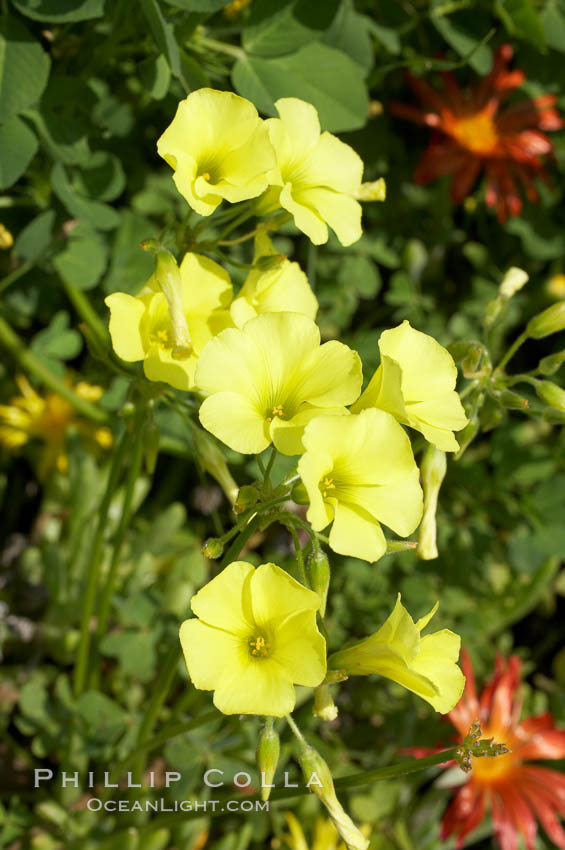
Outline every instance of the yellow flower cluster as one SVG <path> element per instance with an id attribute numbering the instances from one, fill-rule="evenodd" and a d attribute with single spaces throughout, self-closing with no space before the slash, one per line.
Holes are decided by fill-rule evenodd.
<path id="1" fill-rule="evenodd" d="M 382 525 L 405 537 L 413 533 L 422 519 L 424 494 L 406 426 L 417 431 L 441 452 L 459 449 L 454 433 L 468 424 L 456 388 L 457 371 L 449 352 L 433 339 L 404 322 L 379 337 L 380 365 L 364 391 L 360 356 L 341 341 L 322 342 L 315 320 L 319 304 L 300 265 L 278 255 L 269 238 L 259 228 L 250 272 L 235 298 L 229 274 L 208 256 L 187 252 L 179 264 L 167 250 L 157 247 L 155 272 L 137 296 L 116 292 L 105 299 L 110 311 L 110 332 L 116 353 L 126 361 L 142 361 L 146 377 L 203 397 L 199 413 L 201 426 L 234 451 L 256 455 L 271 445 L 283 454 L 298 456 L 297 470 L 309 498 L 307 518 L 316 533 L 329 527 L 329 546 L 336 552 L 374 562 L 388 549 Z M 262 121 L 251 103 L 231 93 L 202 89 L 187 96 L 158 143 L 158 150 L 174 170 L 175 185 L 195 211 L 207 217 L 225 200 L 232 203 L 254 199 L 253 213 L 265 216 L 283 208 L 315 245 L 328 240 L 328 224 L 346 246 L 361 236 L 361 208 L 357 199 L 384 199 L 384 183 L 361 184 L 363 163 L 351 148 L 320 128 L 315 107 L 292 97 L 276 101 L 279 117 Z M 294 709 L 296 684 L 319 687 L 327 674 L 326 644 L 315 623 L 321 598 L 275 565 L 235 561 L 192 597 L 194 617 L 182 624 L 180 637 L 190 677 L 197 688 L 214 691 L 214 704 L 225 714 L 285 715 Z M 459 650 L 458 636 L 444 630 L 420 639 L 420 633 L 436 609 L 416 624 L 399 601 L 388 621 L 374 636 L 333 656 L 330 664 L 352 674 L 379 673 L 409 688 L 442 712 L 451 709 L 461 694 L 462 676 L 456 664 Z"/>

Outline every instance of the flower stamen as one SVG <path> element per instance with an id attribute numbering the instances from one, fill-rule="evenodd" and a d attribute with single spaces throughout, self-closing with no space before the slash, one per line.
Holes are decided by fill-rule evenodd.
<path id="1" fill-rule="evenodd" d="M 336 490 L 336 485 L 331 477 L 325 477 L 322 484 L 323 488 L 322 493 L 323 497 L 327 497 L 328 493 L 327 491 L 332 489 Z"/>
<path id="2" fill-rule="evenodd" d="M 249 641 L 250 652 L 253 657 L 264 657 L 268 655 L 271 647 L 271 643 L 267 641 L 262 635 L 258 635 Z"/>

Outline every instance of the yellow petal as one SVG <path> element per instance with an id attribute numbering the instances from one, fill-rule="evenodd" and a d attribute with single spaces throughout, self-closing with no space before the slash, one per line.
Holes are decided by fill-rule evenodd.
<path id="1" fill-rule="evenodd" d="M 253 659 L 249 656 L 249 661 L 246 668 L 234 670 L 234 675 L 221 682 L 214 692 L 214 704 L 223 714 L 252 714 L 281 717 L 292 712 L 296 700 L 294 687 L 283 669 L 271 658 Z"/>
<path id="2" fill-rule="evenodd" d="M 454 389 L 457 378 L 457 370 L 450 353 L 432 337 L 412 328 L 406 319 L 400 326 L 383 332 L 378 342 L 381 353 L 397 361 L 402 369 L 402 391 L 406 402 L 414 402 L 434 399 L 443 394 Z"/>
<path id="3" fill-rule="evenodd" d="M 207 316 L 213 311 L 219 309 L 228 309 L 231 302 L 233 293 L 231 280 L 228 273 L 221 266 L 205 256 L 193 253 L 186 253 L 180 265 L 180 275 L 182 283 L 183 302 L 185 311 L 189 320 L 192 315 Z"/>
<path id="4" fill-rule="evenodd" d="M 153 344 L 148 352 L 144 362 L 144 372 L 148 380 L 167 383 L 178 389 L 186 391 L 194 387 L 194 377 L 197 361 L 193 355 L 183 360 L 174 359 L 170 350 Z"/>
<path id="5" fill-rule="evenodd" d="M 247 397 L 239 393 L 225 392 L 220 392 L 206 398 L 200 408 L 199 417 L 203 427 L 235 451 L 245 454 L 258 454 L 270 445 L 271 440 L 268 424 L 265 420 L 264 415 Z"/>
<path id="6" fill-rule="evenodd" d="M 293 682 L 300 685 L 311 687 L 315 687 L 321 683 L 326 674 L 326 644 L 324 639 L 317 629 L 315 611 L 309 610 L 290 614 L 276 629 L 274 640 L 273 657 L 286 672 Z"/>
<path id="7" fill-rule="evenodd" d="M 146 357 L 141 334 L 141 323 L 145 313 L 145 306 L 142 300 L 124 293 L 117 292 L 106 297 L 105 303 L 110 310 L 109 330 L 113 347 L 119 357 L 129 362 L 141 360 Z"/>
<path id="8" fill-rule="evenodd" d="M 293 185 L 288 183 L 283 186 L 281 191 L 279 200 L 281 207 L 287 210 L 293 216 L 296 227 L 308 236 L 313 244 L 318 245 L 326 243 L 328 239 L 328 231 L 326 223 L 314 208 L 308 204 L 302 201 L 302 190 L 298 188 L 294 189 Z"/>
<path id="9" fill-rule="evenodd" d="M 268 563 L 260 566 L 252 574 L 250 586 L 251 602 L 254 621 L 260 626 L 266 627 L 273 622 L 281 621 L 291 614 L 301 611 L 314 611 L 318 610 L 320 603 L 318 594 L 306 588 L 275 564 Z"/>
<path id="10" fill-rule="evenodd" d="M 350 493 L 352 502 L 362 508 L 374 518 L 388 527 L 401 536 L 407 536 L 413 533 L 421 521 L 423 509 L 423 495 L 419 480 L 419 470 L 415 467 L 411 472 L 390 483 L 376 486 L 352 486 Z"/>
<path id="11" fill-rule="evenodd" d="M 304 403 L 296 415 L 287 420 L 275 416 L 270 427 L 270 434 L 274 445 L 282 454 L 289 455 L 301 454 L 305 451 L 302 439 L 306 425 L 315 418 L 319 417 L 322 411 L 324 415 L 347 416 L 349 412 L 346 407 L 324 408 L 322 410 L 318 407 Z"/>
<path id="12" fill-rule="evenodd" d="M 250 564 L 242 561 L 236 561 L 227 566 L 221 573 L 205 585 L 191 600 L 191 607 L 194 614 L 202 619 L 205 623 L 244 638 L 248 637 L 253 634 L 255 626 L 249 598 L 249 584 L 255 568 Z"/>
<path id="13" fill-rule="evenodd" d="M 459 635 L 444 629 L 422 638 L 419 653 L 413 663 L 414 670 L 430 679 L 438 690 L 438 695 L 427 699 L 429 703 L 440 713 L 445 714 L 453 709 L 462 695 L 465 683 L 465 678 L 461 670 L 456 663 L 459 657 L 461 639 Z"/>
<path id="14" fill-rule="evenodd" d="M 300 459 L 298 465 L 298 471 L 308 493 L 310 503 L 307 513 L 307 518 L 315 531 L 322 531 L 333 519 L 333 511 L 323 498 L 320 488 L 320 481 L 332 470 L 333 462 L 331 455 L 324 450 L 324 446 L 320 444 L 317 451 L 308 451 Z"/>
<path id="15" fill-rule="evenodd" d="M 335 509 L 335 517 L 330 532 L 329 540 L 331 548 L 337 553 L 366 560 L 371 563 L 379 559 L 386 551 L 386 541 L 379 523 L 363 511 L 355 506 L 339 502 Z"/>
<path id="16" fill-rule="evenodd" d="M 246 333 L 229 327 L 208 343 L 198 359 L 195 380 L 198 388 L 208 393 L 227 392 L 241 393 L 249 398 L 258 408 L 263 406 L 264 398 L 269 389 L 266 367 L 260 356 L 253 339 Z"/>
<path id="17" fill-rule="evenodd" d="M 351 404 L 358 396 L 362 382 L 362 365 L 358 354 L 343 343 L 331 340 L 305 354 L 301 364 L 300 373 L 296 375 L 293 391 L 293 396 L 320 407 L 331 407 Z"/>
<path id="18" fill-rule="evenodd" d="M 180 628 L 179 636 L 189 675 L 195 687 L 204 690 L 214 690 L 227 677 L 232 678 L 236 669 L 246 670 L 248 656 L 247 645 L 244 639 L 227 631 L 210 626 L 194 618 L 183 622 Z"/>
<path id="19" fill-rule="evenodd" d="M 361 220 L 362 216 L 362 208 L 358 201 L 349 195 L 336 192 L 329 188 L 319 187 L 301 189 L 294 194 L 297 202 L 311 209 L 333 229 L 342 245 L 348 246 L 358 241 L 362 234 Z"/>

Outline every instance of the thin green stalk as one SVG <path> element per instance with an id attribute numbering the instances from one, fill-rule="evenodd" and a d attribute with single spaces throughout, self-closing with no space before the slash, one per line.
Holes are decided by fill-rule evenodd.
<path id="1" fill-rule="evenodd" d="M 77 698 L 82 693 L 86 682 L 90 644 L 90 622 L 93 615 L 101 563 L 104 536 L 110 504 L 115 492 L 125 456 L 128 442 L 128 434 L 126 430 L 114 449 L 110 470 L 105 492 L 100 506 L 96 531 L 87 565 L 87 583 L 81 616 L 80 637 L 77 649 L 74 673 L 74 691 Z"/>
<path id="2" fill-rule="evenodd" d="M 88 298 L 84 292 L 65 279 L 61 278 L 62 285 L 69 299 L 77 312 L 96 337 L 105 347 L 109 347 L 110 343 L 110 336 L 106 325 L 101 319 L 93 308 Z"/>
<path id="3" fill-rule="evenodd" d="M 498 373 L 502 371 L 510 360 L 521 346 L 528 338 L 528 335 L 525 331 L 519 335 L 509 348 L 498 365 L 495 369 L 495 373 Z"/>
<path id="4" fill-rule="evenodd" d="M 265 487 L 270 488 L 270 476 L 275 459 L 277 454 L 277 450 L 275 446 L 272 446 L 270 455 L 267 464 L 264 475 L 264 483 Z"/>
<path id="5" fill-rule="evenodd" d="M 4 276 L 0 282 L 0 293 L 5 291 L 9 286 L 33 268 L 35 264 L 35 261 L 28 261 L 23 263 L 11 272 Z"/>
<path id="6" fill-rule="evenodd" d="M 160 711 L 166 699 L 178 667 L 178 663 L 181 657 L 181 647 L 180 642 L 177 637 L 174 644 L 171 648 L 153 688 L 153 692 L 139 730 L 137 741 L 137 747 L 142 747 L 148 741 Z M 139 782 L 143 772 L 145 761 L 143 750 L 139 755 L 134 769 L 135 781 Z"/>
<path id="7" fill-rule="evenodd" d="M 305 739 L 297 725 L 290 714 L 285 716 L 285 718 L 293 733 L 299 741 L 301 745 L 306 746 L 308 745 Z"/>
<path id="8" fill-rule="evenodd" d="M 230 233 L 240 225 L 253 216 L 254 212 L 254 207 L 252 207 L 244 211 L 236 218 L 228 224 L 228 225 L 220 234 L 217 240 L 218 245 L 223 243 L 219 240 L 222 240 Z"/>
<path id="9" fill-rule="evenodd" d="M 46 387 L 61 396 L 79 413 L 92 421 L 102 424 L 107 423 L 109 417 L 107 413 L 90 402 L 81 398 L 62 380 L 45 365 L 43 361 L 32 352 L 15 333 L 4 319 L 0 316 L 0 344 L 6 349 L 21 368 L 38 378 Z"/>
<path id="10" fill-rule="evenodd" d="M 146 408 L 137 408 L 131 440 L 133 450 L 126 477 L 124 498 L 120 520 L 116 533 L 113 548 L 112 557 L 106 583 L 101 596 L 96 634 L 98 641 L 106 631 L 122 549 L 131 518 L 131 510 L 135 484 L 140 474 L 143 458 L 143 428 L 145 424 Z"/>
<path id="11" fill-rule="evenodd" d="M 222 560 L 220 567 L 222 569 L 229 564 L 236 560 L 245 545 L 258 528 L 263 517 L 257 513 L 248 523 L 239 534 L 227 551 Z"/>
<path id="12" fill-rule="evenodd" d="M 290 522 L 287 527 L 292 537 L 296 554 L 296 558 L 298 565 L 302 583 L 307 587 L 310 587 L 306 572 L 302 550 L 296 529 Z"/>
<path id="13" fill-rule="evenodd" d="M 226 54 L 239 59 L 245 58 L 245 53 L 243 49 L 234 45 L 229 44 L 204 36 L 199 35 L 195 46 L 201 46 L 217 52 Z"/>

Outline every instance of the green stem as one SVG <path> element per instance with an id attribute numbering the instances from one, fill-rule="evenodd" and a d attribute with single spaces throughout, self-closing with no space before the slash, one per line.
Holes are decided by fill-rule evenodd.
<path id="1" fill-rule="evenodd" d="M 296 529 L 290 522 L 287 527 L 292 537 L 296 554 L 296 558 L 298 565 L 302 583 L 307 587 L 310 587 L 306 572 L 302 550 Z"/>
<path id="2" fill-rule="evenodd" d="M 135 484 L 140 473 L 143 459 L 143 429 L 145 422 L 146 411 L 145 407 L 138 407 L 136 412 L 131 439 L 133 446 L 133 453 L 128 467 L 121 516 L 115 538 L 111 562 L 105 586 L 102 595 L 99 608 L 96 636 L 99 641 L 106 630 L 122 549 L 131 518 L 131 510 Z"/>
<path id="3" fill-rule="evenodd" d="M 260 523 L 263 519 L 261 515 L 256 514 L 248 523 L 239 534 L 227 551 L 222 560 L 220 567 L 222 569 L 229 564 L 236 560 L 241 552 L 245 545 L 258 528 Z"/>
<path id="4" fill-rule="evenodd" d="M 22 369 L 30 373 L 40 380 L 46 387 L 61 396 L 79 413 L 92 421 L 103 424 L 108 422 L 108 414 L 88 401 L 79 397 L 70 387 L 47 367 L 42 360 L 33 353 L 14 332 L 5 320 L 0 316 L 0 345 L 4 346 Z"/>
<path id="5" fill-rule="evenodd" d="M 264 475 L 264 484 L 266 488 L 270 488 L 270 474 L 277 454 L 277 450 L 275 446 L 272 446 L 270 455 L 267 464 Z"/>
<path id="6" fill-rule="evenodd" d="M 178 636 L 164 663 L 160 673 L 155 683 L 150 701 L 142 721 L 139 731 L 136 746 L 142 748 L 148 741 L 160 711 L 168 695 L 169 690 L 175 676 L 181 655 L 181 645 Z M 136 765 L 134 769 L 135 781 L 139 782 L 142 775 L 145 763 L 144 752 L 142 751 L 136 760 Z"/>
<path id="7" fill-rule="evenodd" d="M 104 347 L 109 347 L 110 343 L 110 336 L 106 325 L 93 308 L 87 296 L 73 284 L 61 277 L 63 287 L 69 299 L 77 312 L 96 337 Z"/>
<path id="8" fill-rule="evenodd" d="M 13 283 L 33 268 L 36 262 L 28 261 L 23 263 L 11 272 L 4 276 L 0 282 L 0 293 L 9 287 Z"/>
<path id="9" fill-rule="evenodd" d="M 99 510 L 98 523 L 89 559 L 87 565 L 87 585 L 84 597 L 80 629 L 80 637 L 77 650 L 74 674 L 74 688 L 75 696 L 80 696 L 85 686 L 89 656 L 90 642 L 90 622 L 93 614 L 102 556 L 104 536 L 110 505 L 117 485 L 128 443 L 128 434 L 125 430 L 120 440 L 114 448 L 110 470 L 105 492 Z"/>
<path id="10" fill-rule="evenodd" d="M 307 743 L 305 739 L 297 725 L 290 714 L 285 716 L 285 718 L 293 733 L 296 737 L 302 746 L 307 746 Z"/>
<path id="11" fill-rule="evenodd" d="M 196 46 L 202 46 L 211 50 L 229 55 L 238 59 L 244 59 L 246 54 L 242 48 L 229 44 L 204 36 L 199 35 L 196 42 Z"/>
<path id="12" fill-rule="evenodd" d="M 501 372 L 520 347 L 528 338 L 528 334 L 525 332 L 519 335 L 509 348 L 498 365 L 495 369 L 495 373 Z"/>

